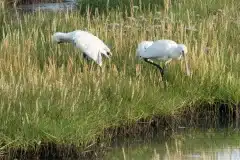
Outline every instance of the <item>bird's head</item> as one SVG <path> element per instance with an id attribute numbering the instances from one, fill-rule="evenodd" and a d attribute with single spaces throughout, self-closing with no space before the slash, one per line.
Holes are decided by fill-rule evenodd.
<path id="1" fill-rule="evenodd" d="M 112 47 L 111 45 L 106 45 L 101 52 L 105 57 L 110 58 L 111 58 L 113 54 L 112 53 L 111 51 Z"/>
<path id="2" fill-rule="evenodd" d="M 58 44 L 63 43 L 63 37 L 64 37 L 63 33 L 59 32 L 57 32 L 53 34 L 52 39 L 53 42 Z"/>
<path id="3" fill-rule="evenodd" d="M 188 76 L 190 76 L 191 73 L 190 72 L 188 61 L 186 56 L 188 51 L 186 45 L 182 44 L 179 44 L 178 47 L 178 49 L 182 57 L 184 58 L 186 70 Z"/>
<path id="4" fill-rule="evenodd" d="M 106 53 L 108 57 L 112 57 L 112 55 L 113 55 L 111 51 L 107 51 L 107 53 Z"/>
<path id="5" fill-rule="evenodd" d="M 112 52 L 110 51 L 105 51 L 101 53 L 103 55 L 108 58 L 111 58 L 112 56 Z"/>
<path id="6" fill-rule="evenodd" d="M 182 44 L 178 44 L 178 49 L 180 53 L 184 58 L 185 54 L 186 56 L 188 51 L 186 45 Z"/>

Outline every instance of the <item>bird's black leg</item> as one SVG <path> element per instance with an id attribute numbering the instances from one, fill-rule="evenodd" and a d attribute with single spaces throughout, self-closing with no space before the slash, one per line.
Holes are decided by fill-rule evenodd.
<path id="1" fill-rule="evenodd" d="M 155 63 L 151 60 L 147 58 L 144 58 L 144 61 L 153 65 L 156 66 L 159 70 L 163 79 L 164 76 L 164 68 L 163 68 L 158 64 Z"/>
<path id="2" fill-rule="evenodd" d="M 86 59 L 87 57 L 87 56 L 84 52 L 83 54 L 83 58 Z"/>
<path id="3" fill-rule="evenodd" d="M 83 54 L 83 58 L 87 60 L 89 60 L 89 58 L 84 52 Z"/>
<path id="4" fill-rule="evenodd" d="M 164 64 L 162 68 L 164 72 L 165 71 L 166 73 L 166 65 Z"/>

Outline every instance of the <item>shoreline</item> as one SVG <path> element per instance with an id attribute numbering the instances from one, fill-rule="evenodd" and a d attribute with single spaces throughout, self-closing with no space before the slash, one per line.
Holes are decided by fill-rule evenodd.
<path id="1" fill-rule="evenodd" d="M 236 108 L 240 109 L 240 104 L 230 107 L 225 104 L 217 103 L 213 105 L 201 105 L 198 107 L 188 107 L 180 113 L 172 115 L 164 116 L 158 115 L 154 115 L 147 118 L 142 118 L 134 123 L 124 124 L 117 127 L 112 127 L 104 129 L 104 133 L 93 140 L 91 144 L 86 144 L 88 145 L 78 147 L 71 144 L 59 144 L 51 142 L 43 142 L 27 149 L 15 148 L 9 148 L 4 151 L 3 159 L 13 158 L 22 159 L 29 159 L 56 158 L 69 158 L 80 159 L 85 158 L 90 159 L 99 159 L 103 158 L 108 151 L 111 146 L 119 140 L 123 139 L 128 138 L 140 137 L 145 139 L 149 139 L 153 138 L 157 134 L 161 134 L 165 136 L 170 136 L 178 127 L 189 128 L 201 128 L 205 129 L 210 128 L 217 128 L 226 127 L 226 125 L 234 123 L 236 116 Z M 198 111 L 201 110 L 201 113 Z"/>

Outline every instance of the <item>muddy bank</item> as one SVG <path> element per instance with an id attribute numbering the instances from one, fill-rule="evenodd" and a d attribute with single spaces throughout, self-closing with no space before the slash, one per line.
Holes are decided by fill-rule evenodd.
<path id="1" fill-rule="evenodd" d="M 196 106 L 186 107 L 185 109 L 171 115 L 164 116 L 162 115 L 155 115 L 140 119 L 136 122 L 119 124 L 119 127 L 105 129 L 102 135 L 98 137 L 89 144 L 83 144 L 79 147 L 69 144 L 57 144 L 50 142 L 42 142 L 40 145 L 38 144 L 26 150 L 19 148 L 10 148 L 6 149 L 1 153 L 2 157 L 0 159 L 15 159 L 13 158 L 22 159 L 102 159 L 108 151 L 110 151 L 113 144 L 115 145 L 121 142 L 125 139 L 139 137 L 143 139 L 147 139 L 152 138 L 156 136 L 169 136 L 176 131 L 180 129 L 193 128 L 199 128 L 203 130 L 211 128 L 238 128 L 239 112 L 240 104 L 236 105 L 230 104 L 224 104 L 219 102 L 214 104 L 208 105 L 204 104 L 197 107 Z"/>

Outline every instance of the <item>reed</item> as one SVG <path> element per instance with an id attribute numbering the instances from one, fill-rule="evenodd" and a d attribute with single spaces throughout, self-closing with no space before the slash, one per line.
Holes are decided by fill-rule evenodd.
<path id="1" fill-rule="evenodd" d="M 77 146 L 91 142 L 98 136 L 102 135 L 104 129 L 135 122 L 140 119 L 157 115 L 176 115 L 187 106 L 196 106 L 200 103 L 212 104 L 217 101 L 224 102 L 235 105 L 239 105 L 240 97 L 240 66 L 239 44 L 240 40 L 239 15 L 238 8 L 240 2 L 236 0 L 229 1 L 223 0 L 210 1 L 206 0 L 196 1 L 187 0 L 181 1 L 176 1 L 167 10 L 136 12 L 130 17 L 124 17 L 121 11 L 113 10 L 108 14 L 101 14 L 81 16 L 80 11 L 59 13 L 41 12 L 19 16 L 9 16 L 7 11 L 0 13 L 1 20 L 0 65 L 0 95 L 1 99 L 0 108 L 0 134 L 1 150 L 13 147 L 28 147 L 44 141 L 60 144 L 73 144 Z M 161 81 L 159 71 L 144 62 L 135 59 L 135 50 L 139 41 L 146 40 L 155 40 L 164 38 L 187 44 L 189 52 L 188 56 L 193 74 L 191 78 L 186 76 L 183 63 L 170 63 L 166 75 L 168 80 L 167 89 L 165 90 Z M 88 64 L 83 60 L 79 50 L 75 48 L 70 44 L 57 45 L 51 43 L 51 35 L 57 31 L 68 32 L 77 29 L 86 29 L 102 39 L 112 48 L 113 56 L 110 61 L 105 60 L 102 71 L 95 63 Z"/>

